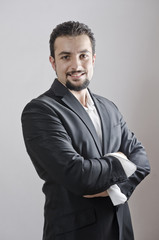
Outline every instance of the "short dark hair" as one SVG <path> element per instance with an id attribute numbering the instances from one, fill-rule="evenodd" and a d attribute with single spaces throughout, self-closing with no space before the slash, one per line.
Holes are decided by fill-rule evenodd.
<path id="1" fill-rule="evenodd" d="M 82 23 L 77 22 L 73 21 L 70 21 L 62 23 L 58 25 L 57 25 L 55 29 L 54 28 L 50 36 L 50 42 L 49 40 L 50 46 L 50 54 L 53 58 L 55 57 L 54 50 L 54 44 L 57 37 L 66 36 L 72 36 L 87 35 L 89 38 L 91 42 L 92 48 L 92 52 L 94 56 L 95 52 L 95 40 L 94 35 L 91 30 L 88 26 Z"/>

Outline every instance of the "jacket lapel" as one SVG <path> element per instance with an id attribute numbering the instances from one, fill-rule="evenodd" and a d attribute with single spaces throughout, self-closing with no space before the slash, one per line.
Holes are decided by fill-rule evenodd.
<path id="1" fill-rule="evenodd" d="M 102 146 L 101 146 L 99 138 L 97 134 L 94 126 L 89 116 L 83 107 L 80 103 L 69 90 L 56 79 L 55 80 L 51 88 L 56 96 L 62 96 L 61 101 L 79 117 L 84 124 L 85 124 L 94 140 L 100 155 L 102 156 Z"/>
<path id="2" fill-rule="evenodd" d="M 110 118 L 108 113 L 106 109 L 104 104 L 97 98 L 92 95 L 91 95 L 94 101 L 96 108 L 98 112 L 99 116 L 101 120 L 102 134 L 102 154 L 104 155 L 109 152 L 109 147 L 110 131 L 110 126 L 109 128 L 110 124 L 109 125 L 110 121 Z M 89 93 L 91 94 L 91 92 Z"/>
<path id="3" fill-rule="evenodd" d="M 94 126 L 89 116 L 86 111 L 80 103 L 74 96 L 71 92 L 67 91 L 69 92 L 61 99 L 74 113 L 76 113 L 81 120 L 86 126 L 90 132 L 95 142 L 97 147 L 100 154 L 101 156 L 102 154 L 102 147 L 100 143 L 99 138 L 97 134 Z"/>

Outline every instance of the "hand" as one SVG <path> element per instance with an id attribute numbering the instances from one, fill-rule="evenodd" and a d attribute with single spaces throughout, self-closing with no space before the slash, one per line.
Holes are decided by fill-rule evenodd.
<path id="1" fill-rule="evenodd" d="M 89 195 L 85 195 L 82 197 L 89 198 L 101 197 L 105 197 L 109 196 L 107 192 L 108 191 L 104 191 L 102 192 L 97 194 Z"/>

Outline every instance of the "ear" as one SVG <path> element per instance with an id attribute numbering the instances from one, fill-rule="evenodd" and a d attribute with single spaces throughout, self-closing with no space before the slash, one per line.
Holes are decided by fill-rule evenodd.
<path id="1" fill-rule="evenodd" d="M 49 56 L 49 60 L 54 70 L 56 71 L 56 67 L 55 60 L 52 56 Z"/>
<path id="2" fill-rule="evenodd" d="M 93 65 L 95 64 L 96 57 L 96 53 L 95 55 L 94 53 L 92 61 Z"/>

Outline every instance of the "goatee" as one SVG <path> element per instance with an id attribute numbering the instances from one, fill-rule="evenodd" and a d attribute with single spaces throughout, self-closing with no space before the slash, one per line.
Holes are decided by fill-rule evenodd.
<path id="1" fill-rule="evenodd" d="M 77 86 L 73 84 L 68 80 L 67 79 L 66 86 L 67 88 L 74 91 L 80 91 L 86 88 L 87 88 L 90 83 L 91 82 L 87 79 L 85 79 L 85 80 L 81 85 Z"/>

